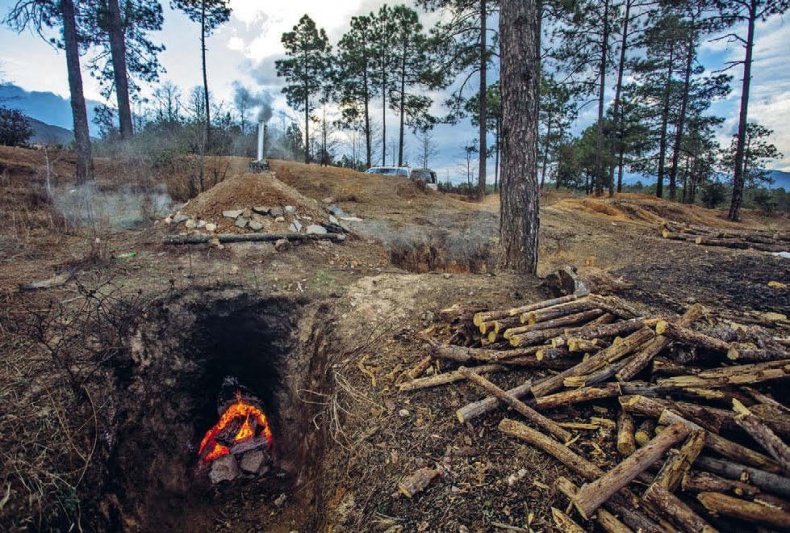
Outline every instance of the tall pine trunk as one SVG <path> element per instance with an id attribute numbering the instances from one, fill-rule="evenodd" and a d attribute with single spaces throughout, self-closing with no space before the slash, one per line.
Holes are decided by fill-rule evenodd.
<path id="1" fill-rule="evenodd" d="M 547 171 L 549 155 L 550 143 L 550 139 L 552 127 L 552 121 L 550 115 L 547 125 L 547 130 L 543 150 L 542 165 L 540 183 L 540 188 L 543 189 L 545 185 L 545 180 Z"/>
<path id="2" fill-rule="evenodd" d="M 728 218 L 732 221 L 740 221 L 740 216 L 739 212 L 743 201 L 745 145 L 747 125 L 753 49 L 754 44 L 755 24 L 757 9 L 757 0 L 750 0 L 748 27 L 746 43 L 746 53 L 744 63 L 744 72 L 742 84 L 738 133 L 736 149 L 732 198 Z"/>
<path id="3" fill-rule="evenodd" d="M 620 115 L 621 96 L 625 66 L 626 54 L 628 42 L 628 35 L 630 20 L 630 11 L 632 4 L 632 0 L 626 0 L 619 59 L 617 80 L 615 90 L 615 95 L 612 114 L 614 122 L 612 126 L 612 139 L 610 145 L 610 154 L 612 154 L 609 169 L 608 181 L 610 197 L 614 195 L 614 176 L 616 163 L 613 156 L 616 152 L 620 151 L 622 160 L 622 151 L 618 149 L 618 139 L 621 146 L 623 142 L 621 137 L 622 131 L 622 119 Z M 617 193 L 621 192 L 622 186 L 622 176 L 619 175 L 617 185 Z"/>
<path id="4" fill-rule="evenodd" d="M 477 195 L 479 199 L 484 199 L 486 192 L 487 150 L 487 34 L 487 25 L 486 0 L 480 0 L 480 17 L 481 21 L 480 44 L 480 78 L 479 101 L 479 156 L 478 179 L 478 190 Z"/>
<path id="5" fill-rule="evenodd" d="M 603 141 L 604 129 L 603 122 L 604 118 L 605 92 L 606 64 L 608 49 L 608 42 L 610 30 L 609 23 L 609 0 L 605 0 L 604 6 L 603 21 L 604 25 L 601 46 L 601 55 L 599 69 L 599 91 L 598 114 L 598 125 L 597 140 L 595 156 L 595 193 L 600 196 L 603 192 L 604 178 L 603 151 Z"/>
<path id="6" fill-rule="evenodd" d="M 400 99 L 399 106 L 400 110 L 399 137 L 398 166 L 403 166 L 404 137 L 405 119 L 405 96 L 406 74 L 407 44 L 404 41 L 403 46 L 403 51 L 401 66 L 400 95 Z"/>
<path id="7" fill-rule="evenodd" d="M 692 28 L 687 47 L 686 62 L 684 74 L 684 86 L 682 94 L 679 114 L 676 127 L 674 147 L 672 158 L 672 165 L 670 169 L 669 182 L 669 200 L 676 201 L 676 191 L 679 160 L 685 125 L 686 113 L 688 102 L 694 56 L 694 31 Z"/>
<path id="8" fill-rule="evenodd" d="M 107 0 L 107 4 L 109 19 L 108 32 L 110 47 L 119 117 L 120 134 L 122 139 L 127 140 L 133 136 L 133 122 L 130 104 L 126 56 L 125 29 L 121 14 L 118 0 Z"/>
<path id="9" fill-rule="evenodd" d="M 523 273 L 535 274 L 537 270 L 539 218 L 539 197 L 537 176 L 538 86 L 540 37 L 538 31 L 538 9 L 535 0 L 502 0 L 500 15 L 501 76 L 503 117 L 502 133 L 503 141 L 500 210 L 500 262 L 503 268 Z"/>
<path id="10" fill-rule="evenodd" d="M 206 35 L 207 31 L 206 22 L 206 0 L 201 0 L 201 43 L 202 65 L 203 86 L 204 90 L 205 112 L 206 121 L 205 124 L 204 138 L 205 146 L 204 151 L 208 151 L 211 141 L 211 127 L 210 112 L 209 93 L 207 77 L 206 46 Z"/>
<path id="11" fill-rule="evenodd" d="M 367 68 L 367 58 L 363 75 L 364 99 L 365 128 L 366 146 L 366 168 L 370 168 L 372 165 L 372 135 L 370 122 L 369 99 L 370 101 L 369 85 Z"/>
<path id="12" fill-rule="evenodd" d="M 659 143 L 658 166 L 658 172 L 656 188 L 656 195 L 659 199 L 663 197 L 663 187 L 665 168 L 665 161 L 666 155 L 670 100 L 671 94 L 672 70 L 674 58 L 674 47 L 670 52 L 664 94 L 662 99 L 661 126 L 661 131 Z"/>
<path id="13" fill-rule="evenodd" d="M 61 0 L 61 12 L 63 19 L 63 37 L 67 63 L 68 78 L 70 91 L 76 149 L 76 171 L 75 180 L 77 185 L 81 185 L 93 179 L 93 168 L 91 144 L 88 123 L 86 105 L 84 95 L 80 64 L 78 34 L 75 9 L 73 0 Z"/>

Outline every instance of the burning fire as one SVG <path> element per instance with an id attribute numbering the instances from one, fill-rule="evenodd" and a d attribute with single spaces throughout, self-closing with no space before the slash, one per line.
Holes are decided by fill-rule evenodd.
<path id="1" fill-rule="evenodd" d="M 222 433 L 227 433 L 228 426 L 233 422 L 239 419 L 243 419 L 242 425 L 231 439 L 229 434 L 225 439 L 232 446 L 256 437 L 264 437 L 269 447 L 273 439 L 265 414 L 253 405 L 243 402 L 240 391 L 236 391 L 236 400 L 222 415 L 218 423 L 207 432 L 200 443 L 199 454 L 203 461 L 209 462 L 230 453 L 230 446 L 221 443 L 216 440 L 223 437 Z"/>

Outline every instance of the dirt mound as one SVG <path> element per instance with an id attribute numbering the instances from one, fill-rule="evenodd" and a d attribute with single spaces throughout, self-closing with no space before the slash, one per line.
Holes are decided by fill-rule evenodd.
<path id="1" fill-rule="evenodd" d="M 255 207 L 264 206 L 274 209 L 284 210 L 286 206 L 293 206 L 298 217 L 318 223 L 326 222 L 327 214 L 323 207 L 315 200 L 304 196 L 295 189 L 279 181 L 272 172 L 259 174 L 245 173 L 225 180 L 194 198 L 180 212 L 196 219 L 216 224 L 218 232 L 225 233 L 240 232 L 233 219 L 223 216 L 223 211 L 238 210 L 248 210 Z M 281 222 L 281 230 L 288 226 Z M 278 228 L 271 227 L 273 232 Z"/>

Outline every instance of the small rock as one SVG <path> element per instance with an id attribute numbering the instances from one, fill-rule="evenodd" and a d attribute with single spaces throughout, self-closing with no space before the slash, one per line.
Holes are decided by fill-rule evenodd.
<path id="1" fill-rule="evenodd" d="M 295 220 L 291 223 L 290 227 L 290 231 L 295 232 L 297 233 L 301 231 L 302 227 L 302 225 L 299 221 Z"/>
<path id="2" fill-rule="evenodd" d="M 326 197 L 322 199 L 322 203 L 329 204 L 333 204 L 335 201 L 336 200 L 332 197 Z"/>
<path id="3" fill-rule="evenodd" d="M 259 472 L 265 458 L 265 454 L 260 450 L 254 450 L 244 454 L 240 463 L 241 470 L 245 472 L 254 474 Z"/>
<path id="4" fill-rule="evenodd" d="M 282 217 L 284 215 L 284 211 L 280 208 L 271 208 L 269 211 L 269 216 L 273 217 L 274 218 Z"/>
<path id="5" fill-rule="evenodd" d="M 308 234 L 313 234 L 320 235 L 327 234 L 327 230 L 323 226 L 317 225 L 314 224 L 307 227 L 306 232 Z"/>
<path id="6" fill-rule="evenodd" d="M 398 415 L 403 418 L 406 418 L 410 416 L 410 412 L 406 409 L 402 409 L 398 411 Z"/>
<path id="7" fill-rule="evenodd" d="M 458 531 L 458 533 L 470 533 L 470 531 L 468 527 L 464 525 L 460 525 Z"/>
<path id="8" fill-rule="evenodd" d="M 212 484 L 216 484 L 225 481 L 234 481 L 241 473 L 239 469 L 238 464 L 234 456 L 230 454 L 228 454 L 213 461 L 209 474 L 209 478 Z"/>
<path id="9" fill-rule="evenodd" d="M 328 218 L 329 222 L 332 224 L 339 224 L 339 222 L 337 218 L 333 215 L 330 214 Z"/>
<path id="10" fill-rule="evenodd" d="M 190 219 L 191 218 L 187 215 L 180 213 L 178 213 L 174 216 L 173 221 L 175 224 L 179 224 L 186 221 Z"/>
<path id="11" fill-rule="evenodd" d="M 207 222 L 204 220 L 200 220 L 196 222 L 196 228 L 201 229 L 205 228 L 207 226 Z"/>
<path id="12" fill-rule="evenodd" d="M 450 279 L 452 277 L 451 274 L 447 273 L 445 273 L 441 276 L 445 279 Z"/>
<path id="13" fill-rule="evenodd" d="M 213 223 L 207 223 L 205 227 L 205 228 L 207 231 L 212 232 L 216 231 L 217 227 L 217 225 Z"/>
<path id="14" fill-rule="evenodd" d="M 343 209 L 338 206 L 334 205 L 333 205 L 328 208 L 329 213 L 335 216 L 341 217 L 345 215 Z"/>
<path id="15" fill-rule="evenodd" d="M 295 214 L 296 212 L 296 208 L 293 206 L 287 205 L 289 206 L 285 206 L 284 211 L 285 214 Z"/>
<path id="16" fill-rule="evenodd" d="M 185 223 L 185 227 L 188 229 L 192 229 L 196 228 L 197 225 L 195 221 L 191 219 L 188 219 Z"/>
<path id="17" fill-rule="evenodd" d="M 274 245 L 275 250 L 279 252 L 283 252 L 288 250 L 291 248 L 291 244 L 289 240 L 284 238 L 276 241 Z"/>
<path id="18" fill-rule="evenodd" d="M 249 219 L 252 217 L 252 213 L 253 214 L 251 209 L 247 208 L 242 212 L 242 216 L 245 218 Z"/>
<path id="19" fill-rule="evenodd" d="M 254 231 L 256 232 L 260 231 L 264 227 L 262 223 L 261 223 L 257 221 L 253 220 L 249 222 L 248 227 Z"/>
<path id="20" fill-rule="evenodd" d="M 280 223 L 281 223 L 285 222 L 285 218 L 283 216 L 279 216 L 275 218 L 275 222 Z"/>
<path id="21" fill-rule="evenodd" d="M 235 222 L 235 226 L 241 228 L 246 228 L 249 223 L 249 219 L 241 216 L 237 218 Z"/>
<path id="22" fill-rule="evenodd" d="M 270 207 L 268 206 L 257 206 L 252 208 L 253 212 L 254 212 L 261 215 L 268 215 L 270 211 Z"/>
<path id="23" fill-rule="evenodd" d="M 285 493 L 282 493 L 274 502 L 274 504 L 278 507 L 282 507 L 286 501 L 287 497 Z"/>
<path id="24" fill-rule="evenodd" d="M 223 216 L 227 218 L 235 219 L 242 215 L 243 211 L 244 210 L 225 210 L 227 211 L 223 211 Z"/>
<path id="25" fill-rule="evenodd" d="M 164 219 L 164 223 L 169 224 L 167 225 L 171 224 L 172 220 L 173 219 L 169 216 L 168 216 Z"/>

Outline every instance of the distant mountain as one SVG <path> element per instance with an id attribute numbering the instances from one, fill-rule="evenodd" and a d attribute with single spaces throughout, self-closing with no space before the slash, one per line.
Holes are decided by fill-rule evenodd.
<path id="1" fill-rule="evenodd" d="M 17 109 L 24 113 L 31 118 L 39 121 L 47 125 L 57 126 L 71 131 L 73 127 L 73 121 L 70 100 L 50 92 L 27 91 L 13 84 L 1 84 L 0 89 L 0 104 L 11 109 Z M 94 108 L 102 103 L 87 99 L 86 103 L 88 115 L 90 134 L 94 137 L 99 137 L 99 128 L 92 122 L 95 115 Z"/>
<path id="2" fill-rule="evenodd" d="M 60 145 L 68 145 L 73 141 L 74 136 L 71 130 L 57 126 L 50 125 L 35 119 L 30 118 L 30 123 L 33 134 L 29 142 L 33 144 Z"/>
<path id="3" fill-rule="evenodd" d="M 773 178 L 774 182 L 771 186 L 771 188 L 783 188 L 787 191 L 790 191 L 790 172 L 781 171 L 777 170 L 773 170 L 769 172 L 769 176 Z"/>

